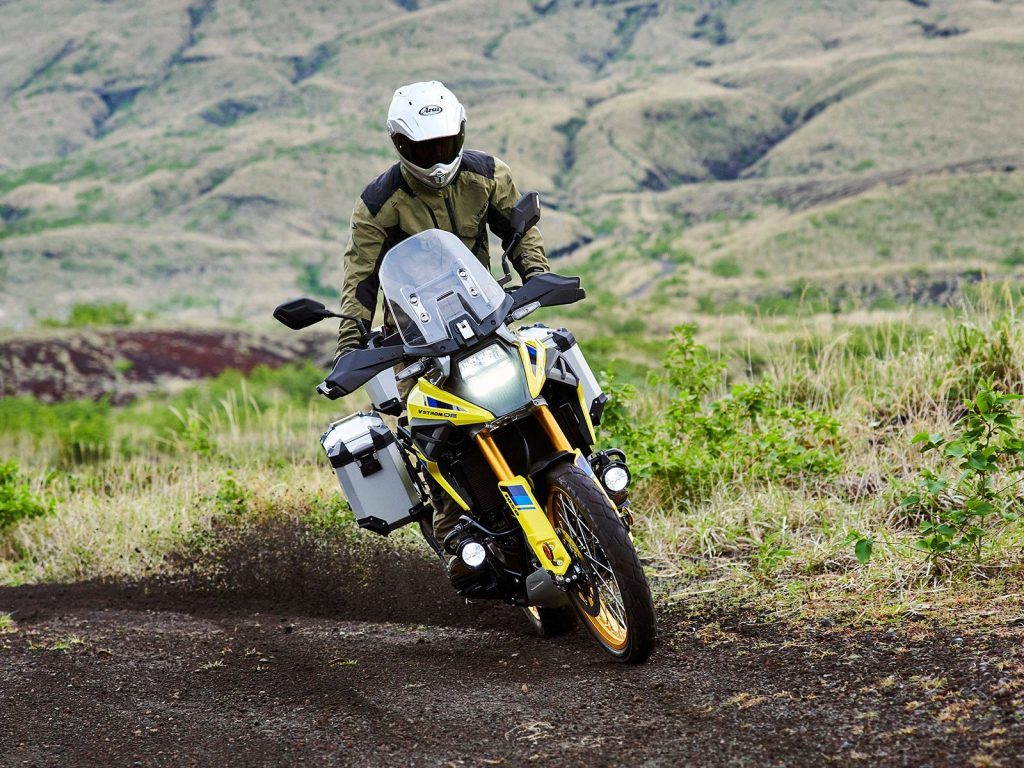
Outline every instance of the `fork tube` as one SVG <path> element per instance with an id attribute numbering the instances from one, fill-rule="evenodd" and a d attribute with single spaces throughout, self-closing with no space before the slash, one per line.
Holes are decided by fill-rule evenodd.
<path id="1" fill-rule="evenodd" d="M 479 448 L 499 481 L 504 481 L 511 480 L 514 476 L 509 466 L 502 455 L 489 432 L 483 430 L 475 435 L 475 439 Z"/>
<path id="2" fill-rule="evenodd" d="M 534 412 L 555 448 L 556 450 L 572 452 L 572 448 L 565 436 L 562 430 L 546 405 L 539 405 Z"/>

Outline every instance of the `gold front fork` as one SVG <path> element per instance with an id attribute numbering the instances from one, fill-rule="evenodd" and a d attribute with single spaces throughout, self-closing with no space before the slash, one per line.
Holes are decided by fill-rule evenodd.
<path id="1" fill-rule="evenodd" d="M 505 481 L 510 480 L 513 476 L 511 469 L 505 460 L 490 434 L 487 430 L 481 430 L 475 437 L 478 446 L 499 481 Z"/>
<path id="2" fill-rule="evenodd" d="M 529 545 L 541 566 L 557 577 L 565 576 L 571 562 L 570 556 L 553 528 L 542 504 L 535 498 L 530 482 L 523 476 L 515 475 L 487 430 L 481 430 L 473 438 L 497 478 L 499 488 L 513 514 L 523 530 Z M 571 450 L 566 439 L 552 416 L 545 406 L 540 406 L 537 411 L 543 427 L 558 450 Z"/>
<path id="3" fill-rule="evenodd" d="M 556 450 L 572 452 L 572 448 L 565 436 L 564 433 L 547 406 L 542 404 L 537 407 L 534 412 L 552 443 Z"/>
<path id="4" fill-rule="evenodd" d="M 476 442 L 481 452 L 499 481 L 506 481 L 512 478 L 514 474 L 501 453 L 489 431 L 482 430 L 475 435 Z M 560 426 L 546 405 L 539 405 L 534 412 L 543 428 L 556 450 L 561 451 L 573 452 L 573 448 L 566 438 Z"/>

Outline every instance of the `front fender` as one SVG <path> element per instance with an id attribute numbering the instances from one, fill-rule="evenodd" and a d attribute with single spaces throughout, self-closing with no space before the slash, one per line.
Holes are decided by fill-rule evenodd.
<path id="1" fill-rule="evenodd" d="M 561 463 L 576 463 L 576 453 L 568 451 L 560 451 L 541 461 L 534 463 L 529 471 L 530 482 L 538 499 L 546 499 L 549 490 L 546 477 L 549 470 Z"/>

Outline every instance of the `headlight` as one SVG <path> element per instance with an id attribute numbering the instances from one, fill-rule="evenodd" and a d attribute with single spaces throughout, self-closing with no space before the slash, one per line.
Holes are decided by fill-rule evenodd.
<path id="1" fill-rule="evenodd" d="M 508 354 L 499 344 L 493 344 L 459 361 L 458 365 L 459 375 L 473 396 L 478 397 L 487 393 L 496 388 L 505 384 L 520 373 L 510 359 Z"/>
<path id="2" fill-rule="evenodd" d="M 628 469 L 623 465 L 615 463 L 610 465 L 603 471 L 602 478 L 602 482 L 606 489 L 614 493 L 622 492 L 629 484 L 631 478 Z"/>
<path id="3" fill-rule="evenodd" d="M 474 569 L 480 567 L 484 562 L 486 558 L 486 552 L 483 546 L 479 542 L 473 541 L 468 541 L 462 547 L 460 551 L 460 557 L 467 566 Z"/>
<path id="4" fill-rule="evenodd" d="M 499 345 L 493 344 L 465 358 L 458 363 L 459 373 L 464 380 L 468 379 L 492 366 L 508 361 L 507 356 Z"/>

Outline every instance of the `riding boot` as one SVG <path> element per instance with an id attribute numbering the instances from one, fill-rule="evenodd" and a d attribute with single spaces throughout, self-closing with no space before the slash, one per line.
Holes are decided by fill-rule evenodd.
<path id="1" fill-rule="evenodd" d="M 445 537 L 451 532 L 458 522 L 460 517 L 464 512 L 460 505 L 428 475 L 427 482 L 434 513 L 433 518 L 433 529 L 435 537 L 438 543 L 443 545 Z M 449 561 L 452 556 L 446 553 L 446 557 Z"/>

